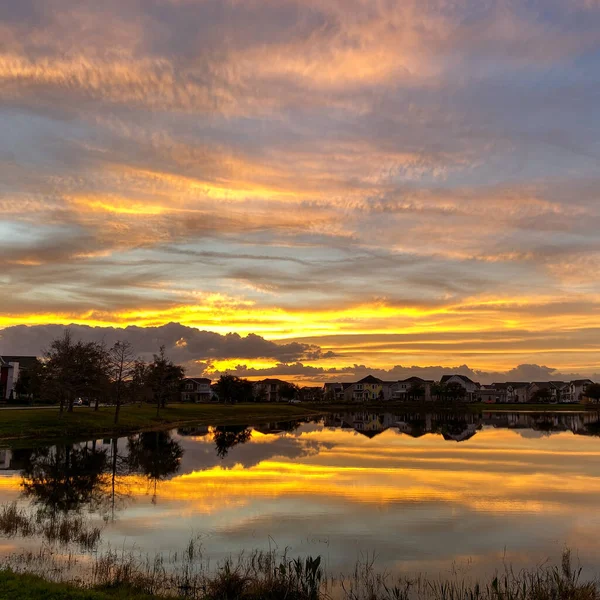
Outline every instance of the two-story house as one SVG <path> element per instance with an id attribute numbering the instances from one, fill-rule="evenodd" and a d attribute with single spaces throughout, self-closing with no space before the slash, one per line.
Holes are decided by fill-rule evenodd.
<path id="1" fill-rule="evenodd" d="M 263 380 L 254 382 L 253 385 L 254 396 L 259 399 L 270 402 L 278 402 L 284 399 L 280 395 L 281 388 L 291 385 L 289 383 L 279 379 L 273 378 L 268 378 Z"/>
<path id="2" fill-rule="evenodd" d="M 34 356 L 12 356 L 2 355 L 0 358 L 0 401 L 11 399 L 16 393 L 15 389 L 20 376 L 21 372 L 33 366 L 39 360 Z"/>
<path id="3" fill-rule="evenodd" d="M 577 403 L 587 399 L 586 394 L 587 387 L 593 383 L 593 380 L 588 379 L 571 380 L 564 389 L 562 401 L 570 403 Z"/>
<path id="4" fill-rule="evenodd" d="M 523 403 L 527 401 L 527 391 L 529 386 L 529 382 L 502 382 L 500 383 L 493 383 L 492 386 L 496 389 L 505 393 L 507 403 Z"/>
<path id="5" fill-rule="evenodd" d="M 183 402 L 210 402 L 212 398 L 211 385 L 211 380 L 208 378 L 184 378 L 182 385 L 181 398 Z"/>
<path id="6" fill-rule="evenodd" d="M 418 377 L 414 376 L 407 379 L 398 381 L 391 384 L 391 400 L 396 401 L 418 400 L 431 401 L 431 387 L 434 382 L 431 380 L 425 380 Z M 415 392 L 420 390 L 423 393 L 416 397 L 415 396 Z"/>
<path id="7" fill-rule="evenodd" d="M 350 384 L 344 391 L 344 400 L 348 402 L 364 402 L 369 401 L 384 400 L 384 387 L 389 388 L 389 384 L 371 375 L 370 374 L 357 382 Z"/>
<path id="8" fill-rule="evenodd" d="M 464 399 L 467 401 L 476 401 L 476 395 L 480 387 L 479 383 L 472 381 L 469 377 L 458 374 L 446 375 L 442 376 L 440 383 L 447 386 L 451 384 L 457 384 L 465 389 Z"/>

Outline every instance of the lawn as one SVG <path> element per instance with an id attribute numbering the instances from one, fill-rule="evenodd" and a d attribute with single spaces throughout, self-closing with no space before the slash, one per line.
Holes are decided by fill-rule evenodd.
<path id="1" fill-rule="evenodd" d="M 13 443 L 26 440 L 49 441 L 60 439 L 83 439 L 87 437 L 100 438 L 171 426 L 175 427 L 190 424 L 227 425 L 254 425 L 271 421 L 279 421 L 292 420 L 319 414 L 319 410 L 302 406 L 285 404 L 240 404 L 234 405 L 212 404 L 172 404 L 165 409 L 161 409 L 160 416 L 156 418 L 156 407 L 148 405 L 141 406 L 131 405 L 122 407 L 118 425 L 113 425 L 114 408 L 104 407 L 96 411 L 89 407 L 76 407 L 73 413 L 59 413 L 58 409 L 42 409 L 0 410 L 0 441 Z"/>

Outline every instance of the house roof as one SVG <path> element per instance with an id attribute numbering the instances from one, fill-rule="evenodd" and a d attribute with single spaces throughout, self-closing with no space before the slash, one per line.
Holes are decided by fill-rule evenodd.
<path id="1" fill-rule="evenodd" d="M 531 385 L 536 385 L 539 389 L 544 389 L 552 387 L 557 387 L 566 386 L 565 382 L 561 381 L 535 381 L 530 384 Z"/>
<path id="2" fill-rule="evenodd" d="M 425 380 L 419 377 L 415 376 L 412 376 L 408 378 L 403 380 L 400 380 L 396 383 L 433 383 L 433 381 L 431 380 Z"/>
<path id="3" fill-rule="evenodd" d="M 526 387 L 530 385 L 530 382 L 496 382 L 491 385 L 497 389 L 505 389 L 509 387 L 509 386 L 513 388 L 519 388 Z"/>
<path id="4" fill-rule="evenodd" d="M 588 383 L 590 384 L 594 382 L 593 381 L 589 379 L 577 379 L 579 380 L 574 380 L 570 381 L 570 384 L 579 385 L 585 384 Z"/>
<path id="5" fill-rule="evenodd" d="M 197 383 L 210 383 L 213 381 L 209 378 L 197 378 L 187 377 L 189 378 L 185 378 L 184 381 L 193 381 Z"/>
<path id="6" fill-rule="evenodd" d="M 454 377 L 460 378 L 461 379 L 465 382 L 467 383 L 476 384 L 476 383 L 466 376 L 458 374 L 453 374 L 455 375 L 446 375 L 442 376 L 441 381 L 439 382 L 444 383 Z"/>
<path id="7" fill-rule="evenodd" d="M 383 381 L 371 375 L 368 375 L 362 379 L 355 383 L 383 383 Z"/>
<path id="8" fill-rule="evenodd" d="M 256 384 L 267 384 L 265 383 L 272 384 L 286 384 L 288 383 L 284 381 L 276 378 L 267 378 L 262 380 L 254 382 Z"/>
<path id="9" fill-rule="evenodd" d="M 38 360 L 36 356 L 16 356 L 0 355 L 0 363 L 6 363 L 4 364 L 13 363 L 19 363 L 19 367 L 26 369 L 32 367 Z"/>

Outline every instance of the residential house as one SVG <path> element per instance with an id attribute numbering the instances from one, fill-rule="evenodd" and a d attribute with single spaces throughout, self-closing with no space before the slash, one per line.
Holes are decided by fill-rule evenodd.
<path id="1" fill-rule="evenodd" d="M 319 402 L 323 400 L 323 388 L 316 386 L 305 386 L 299 389 L 299 399 L 304 402 Z"/>
<path id="2" fill-rule="evenodd" d="M 536 382 L 531 382 L 527 389 L 527 401 L 531 401 L 535 398 L 536 394 L 542 390 L 548 390 L 549 394 L 549 402 L 557 402 L 561 401 L 562 392 L 566 387 L 566 383 L 561 381 L 538 381 Z"/>
<path id="3" fill-rule="evenodd" d="M 464 399 L 467 401 L 473 401 L 476 399 L 476 395 L 480 388 L 480 384 L 471 380 L 469 377 L 458 374 L 452 375 L 445 375 L 441 378 L 440 383 L 447 386 L 451 384 L 458 384 L 465 389 L 465 394 Z"/>
<path id="4" fill-rule="evenodd" d="M 593 384 L 593 381 L 589 379 L 580 379 L 576 380 L 570 381 L 563 390 L 563 395 L 561 399 L 564 402 L 575 403 L 587 400 L 586 391 L 589 385 Z"/>
<path id="5" fill-rule="evenodd" d="M 347 387 L 351 384 L 346 384 L 339 382 L 328 382 L 324 383 L 323 390 L 323 396 L 324 400 L 332 402 L 333 401 L 344 401 L 344 393 L 345 387 Z"/>
<path id="6" fill-rule="evenodd" d="M 36 356 L 12 356 L 2 355 L 0 358 L 0 401 L 11 399 L 15 394 L 15 387 L 19 379 L 20 373 L 25 370 L 32 367 L 38 360 Z"/>
<path id="7" fill-rule="evenodd" d="M 181 398 L 183 402 L 210 402 L 212 398 L 211 387 L 211 380 L 208 378 L 184 378 L 182 385 Z"/>
<path id="8" fill-rule="evenodd" d="M 364 402 L 369 401 L 384 400 L 384 387 L 389 390 L 389 384 L 371 375 L 370 374 L 357 382 L 350 384 L 344 391 L 344 399 L 348 402 Z"/>
<path id="9" fill-rule="evenodd" d="M 476 397 L 478 402 L 489 403 L 506 403 L 507 393 L 506 388 L 497 388 L 493 385 L 482 385 L 477 392 Z"/>
<path id="10" fill-rule="evenodd" d="M 396 401 L 412 400 L 411 396 L 412 390 L 416 387 L 422 388 L 424 393 L 422 399 L 426 401 L 431 401 L 431 387 L 434 382 L 431 380 L 425 380 L 418 377 L 414 376 L 407 379 L 398 381 L 391 384 L 390 388 L 391 392 L 391 400 Z"/>
<path id="11" fill-rule="evenodd" d="M 284 400 L 280 395 L 281 388 L 291 385 L 289 383 L 275 378 L 268 378 L 263 380 L 254 382 L 253 385 L 255 397 L 270 402 L 278 402 Z"/>
<path id="12" fill-rule="evenodd" d="M 493 383 L 492 386 L 499 391 L 504 391 L 506 396 L 506 403 L 523 403 L 527 401 L 527 390 L 529 386 L 529 382 L 503 382 L 501 383 Z"/>

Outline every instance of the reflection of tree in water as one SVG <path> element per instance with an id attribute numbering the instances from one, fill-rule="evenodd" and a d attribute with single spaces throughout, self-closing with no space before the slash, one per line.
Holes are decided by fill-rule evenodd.
<path id="1" fill-rule="evenodd" d="M 288 421 L 282 422 L 277 424 L 280 430 L 286 432 L 292 432 L 297 430 L 305 421 L 297 420 L 292 421 Z"/>
<path id="2" fill-rule="evenodd" d="M 30 498 L 46 515 L 53 516 L 62 512 L 79 511 L 84 505 L 92 510 L 97 509 L 106 498 L 106 475 L 107 455 L 106 450 L 99 450 L 94 447 L 69 444 L 48 448 L 34 449 L 26 461 L 22 473 L 22 486 L 24 495 Z"/>
<path id="3" fill-rule="evenodd" d="M 239 444 L 245 444 L 251 437 L 252 433 L 250 429 L 245 426 L 226 426 L 222 427 L 216 427 L 214 433 L 214 439 L 217 455 L 222 459 L 226 457 L 230 449 Z"/>
<path id="4" fill-rule="evenodd" d="M 157 483 L 176 473 L 180 467 L 180 462 L 184 452 L 180 444 L 171 438 L 171 433 L 166 431 L 158 431 L 156 432 L 147 432 L 128 438 L 128 464 L 130 472 L 139 473 L 147 477 L 149 482 L 153 484 L 153 502 L 156 501 Z"/>

